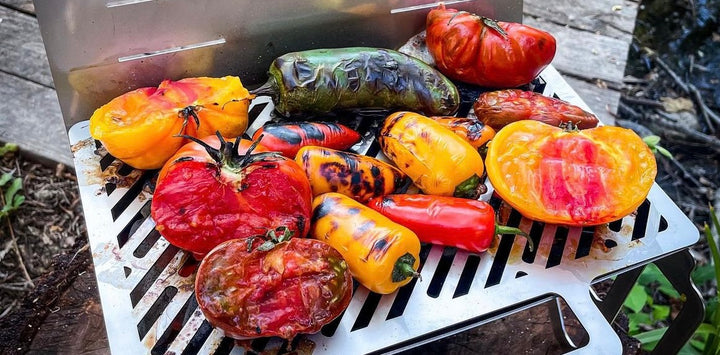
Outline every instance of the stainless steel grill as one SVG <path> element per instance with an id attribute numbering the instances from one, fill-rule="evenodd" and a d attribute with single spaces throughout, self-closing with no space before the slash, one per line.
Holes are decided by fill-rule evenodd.
<path id="1" fill-rule="evenodd" d="M 358 286 L 348 308 L 340 318 L 325 327 L 319 334 L 298 338 L 290 347 L 312 350 L 316 353 L 335 353 L 346 351 L 364 353 L 397 351 L 468 329 L 515 311 L 559 297 L 565 300 L 589 334 L 589 342 L 579 349 L 600 353 L 621 353 L 621 343 L 591 298 L 590 284 L 653 261 L 696 242 L 699 235 L 692 224 L 656 184 L 649 196 L 636 212 L 618 221 L 597 227 L 569 228 L 528 220 L 492 196 L 492 185 L 489 190 L 483 197 L 499 210 L 504 223 L 527 231 L 538 247 L 534 253 L 529 250 L 524 239 L 505 234 L 487 253 L 478 255 L 439 246 L 424 246 L 421 253 L 421 277 L 392 295 L 380 296 Z M 89 136 L 88 122 L 74 124 L 69 132 L 88 229 L 111 349 L 117 353 L 242 353 L 244 346 L 255 351 L 286 348 L 287 344 L 275 338 L 254 340 L 237 344 L 209 325 L 197 308 L 193 292 L 195 262 L 187 254 L 166 242 L 154 228 L 154 222 L 148 217 L 155 172 L 134 170 L 111 157 Z M 581 106 L 586 106 L 551 66 L 543 72 L 537 90 Z M 273 104 L 267 97 L 253 101 L 249 134 L 273 118 Z M 352 149 L 360 153 L 381 155 L 369 129 L 364 140 Z M 362 127 L 364 117 L 356 121 Z"/>

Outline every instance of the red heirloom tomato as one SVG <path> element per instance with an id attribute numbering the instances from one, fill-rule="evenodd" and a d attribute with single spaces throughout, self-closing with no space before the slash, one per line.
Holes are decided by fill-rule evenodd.
<path id="1" fill-rule="evenodd" d="M 505 88 L 515 87 L 529 83 L 552 61 L 556 50 L 556 42 L 553 36 L 546 32 L 518 23 L 498 22 L 466 12 L 459 12 L 455 9 L 446 9 L 442 3 L 438 8 L 430 11 L 426 23 L 426 41 L 428 49 L 434 59 L 439 70 L 444 74 L 453 79 L 486 87 Z"/>
<path id="2" fill-rule="evenodd" d="M 486 160 L 486 168 L 489 179 L 500 197 L 526 217 L 543 222 L 573 226 L 597 225 L 614 221 L 627 215 L 637 209 L 647 196 L 654 182 L 657 170 L 655 157 L 644 141 L 631 130 L 613 126 L 603 126 L 582 130 L 567 130 L 532 120 L 524 120 L 509 124 L 500 130 L 489 144 Z"/>
<path id="3" fill-rule="evenodd" d="M 264 233 L 270 229 L 286 227 L 298 236 L 306 236 L 310 226 L 312 193 L 309 182 L 303 171 L 295 162 L 276 153 L 267 152 L 253 153 L 254 145 L 249 147 L 250 141 L 238 139 L 234 142 L 226 142 L 221 136 L 207 138 L 203 141 L 190 137 L 194 141 L 185 145 L 168 161 L 159 174 L 151 206 L 151 214 L 161 235 L 174 245 L 192 252 L 200 258 L 221 242 L 231 239 L 248 237 Z"/>
<path id="4" fill-rule="evenodd" d="M 290 340 L 299 333 L 314 333 L 338 316 L 346 309 L 351 299 L 353 283 L 349 269 L 341 254 L 329 245 L 319 240 L 294 238 L 285 240 L 291 233 L 285 229 L 285 234 L 277 240 L 267 242 L 254 249 L 258 244 L 249 239 L 235 239 L 224 242 L 210 252 L 203 260 L 199 266 L 195 283 L 195 292 L 199 307 L 211 325 L 221 329 L 227 335 L 235 338 L 277 336 Z"/>

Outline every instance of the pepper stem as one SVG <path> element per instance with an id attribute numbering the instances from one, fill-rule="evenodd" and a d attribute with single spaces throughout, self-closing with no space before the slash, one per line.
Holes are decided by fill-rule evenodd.
<path id="1" fill-rule="evenodd" d="M 519 235 L 526 238 L 529 249 L 532 253 L 535 249 L 535 245 L 533 239 L 529 237 L 527 233 L 518 228 L 508 226 L 498 225 L 496 223 L 495 230 L 495 234 L 508 234 Z"/>
<path id="2" fill-rule="evenodd" d="M 401 282 L 405 280 L 409 277 L 420 277 L 420 274 L 414 269 L 415 257 L 408 252 L 399 258 L 396 262 L 392 271 L 391 278 L 392 282 Z"/>
<path id="3" fill-rule="evenodd" d="M 478 198 L 481 193 L 480 189 L 482 185 L 480 177 L 476 173 L 469 178 L 457 185 L 454 191 L 453 196 L 457 197 L 473 199 Z"/>

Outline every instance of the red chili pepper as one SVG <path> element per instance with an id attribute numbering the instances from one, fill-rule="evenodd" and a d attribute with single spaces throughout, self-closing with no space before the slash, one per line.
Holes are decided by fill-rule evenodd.
<path id="1" fill-rule="evenodd" d="M 455 247 L 472 252 L 480 253 L 487 250 L 496 234 L 515 234 L 527 237 L 526 233 L 518 228 L 496 225 L 494 209 L 484 201 L 444 196 L 412 194 L 396 194 L 377 198 L 368 202 L 368 206 L 384 215 L 393 221 L 406 227 L 416 233 L 421 242 L 436 244 Z M 535 250 L 531 239 L 527 238 L 531 250 Z"/>
<path id="2" fill-rule="evenodd" d="M 256 131 L 253 136 L 253 140 L 257 140 L 260 135 L 263 135 L 262 145 L 272 151 L 277 151 L 289 158 L 293 159 L 301 147 L 311 145 L 325 147 L 340 150 L 344 150 L 350 147 L 359 141 L 361 137 L 359 133 L 346 126 L 340 124 L 328 122 L 298 122 L 296 123 L 286 123 L 268 124 Z"/>

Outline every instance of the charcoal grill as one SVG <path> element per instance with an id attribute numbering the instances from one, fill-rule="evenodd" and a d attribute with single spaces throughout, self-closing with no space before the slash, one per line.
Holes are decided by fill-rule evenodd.
<path id="1" fill-rule="evenodd" d="M 135 170 L 112 157 L 89 134 L 87 119 L 94 108 L 128 90 L 186 76 L 239 74 L 245 83 L 260 84 L 270 60 L 288 51 L 328 46 L 371 45 L 396 48 L 420 30 L 429 6 L 421 1 L 368 2 L 356 1 L 312 1 L 290 6 L 248 1 L 243 13 L 230 1 L 214 1 L 212 14 L 203 12 L 212 2 L 131 0 L 97 2 L 36 0 L 36 8 L 71 144 L 110 347 L 113 353 L 199 353 L 230 354 L 286 348 L 287 344 L 274 337 L 237 343 L 210 326 L 196 306 L 193 290 L 195 264 L 188 254 L 171 245 L 159 235 L 149 214 L 155 171 Z M 482 197 L 499 209 L 503 223 L 526 230 L 538 247 L 531 253 L 524 239 L 504 234 L 487 253 L 479 255 L 440 246 L 422 246 L 420 277 L 393 294 L 381 296 L 358 286 L 346 312 L 318 334 L 299 337 L 290 347 L 321 353 L 374 353 L 397 352 L 478 326 L 513 312 L 544 304 L 557 305 L 560 298 L 566 302 L 589 336 L 578 344 L 564 333 L 561 321 L 555 323 L 558 338 L 568 351 L 617 354 L 622 352 L 620 340 L 609 325 L 642 267 L 653 261 L 668 271 L 668 277 L 689 299 L 679 318 L 686 326 L 670 328 L 669 335 L 686 339 L 702 317 L 702 303 L 688 276 L 693 263 L 686 250 L 700 238 L 696 228 L 659 187 L 654 184 L 646 201 L 632 215 L 599 227 L 569 228 L 530 221 L 493 196 L 492 185 Z M 459 1 L 448 5 L 510 21 L 521 21 L 522 1 Z M 551 65 L 532 85 L 533 90 L 588 108 Z M 272 100 L 263 96 L 252 101 L 249 134 L 274 118 Z M 382 157 L 369 128 L 362 142 L 351 148 L 359 153 Z M 591 284 L 616 276 L 617 280 L 606 299 L 601 300 L 592 292 Z M 377 26 L 390 24 L 392 34 L 377 34 Z M 358 127 L 367 124 L 368 117 L 357 116 Z M 467 101 L 459 114 L 469 112 Z M 178 20 L 188 27 L 177 29 Z"/>

